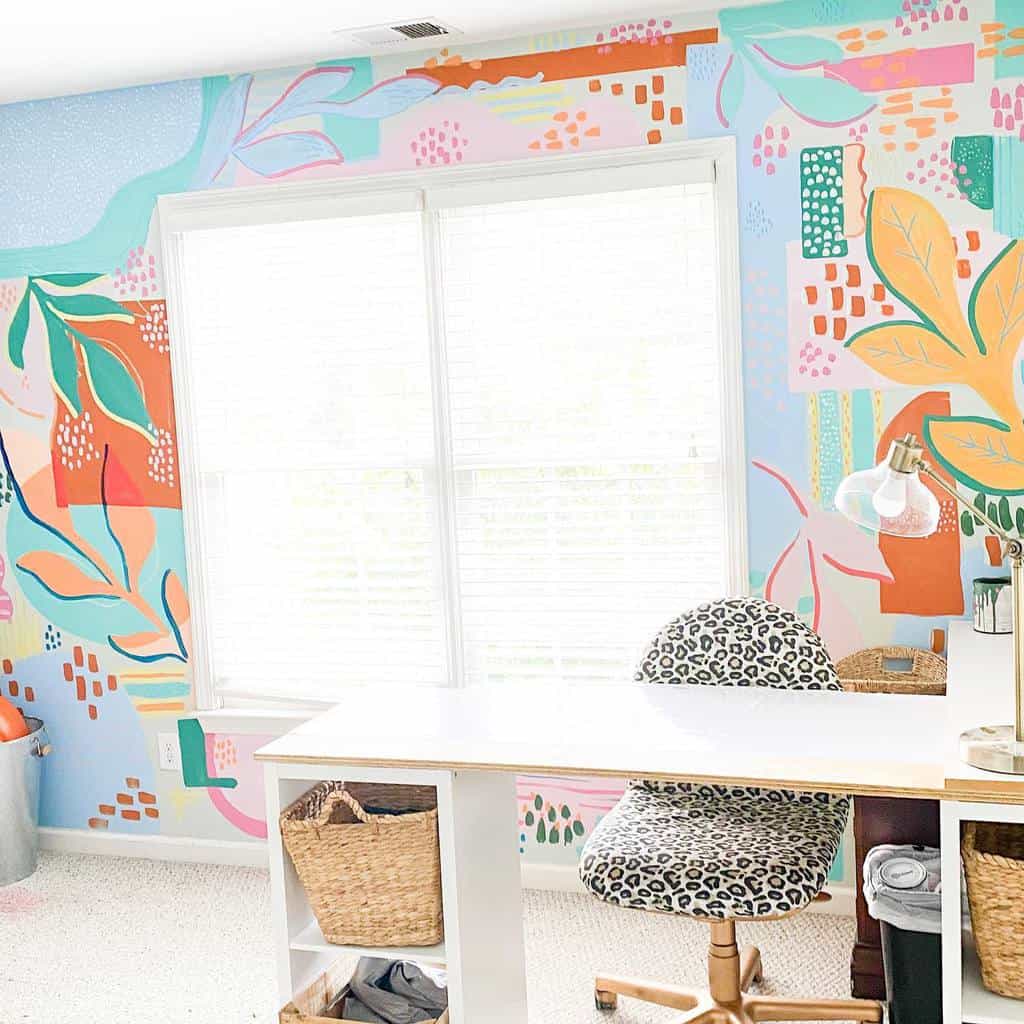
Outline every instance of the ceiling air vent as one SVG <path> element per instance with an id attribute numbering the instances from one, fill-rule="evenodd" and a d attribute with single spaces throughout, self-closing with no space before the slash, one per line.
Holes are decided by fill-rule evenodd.
<path id="1" fill-rule="evenodd" d="M 400 25 L 391 26 L 393 30 L 410 39 L 426 38 L 449 34 L 447 28 L 430 21 L 423 21 Z"/>
<path id="2" fill-rule="evenodd" d="M 383 46 L 445 37 L 451 35 L 455 30 L 435 19 L 425 19 L 393 25 L 378 25 L 349 30 L 345 33 L 358 43 L 371 46 Z"/>

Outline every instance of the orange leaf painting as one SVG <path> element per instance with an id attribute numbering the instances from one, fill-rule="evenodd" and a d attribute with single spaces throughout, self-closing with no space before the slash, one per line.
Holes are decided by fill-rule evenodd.
<path id="1" fill-rule="evenodd" d="M 187 622 L 190 616 L 190 608 L 188 599 L 183 585 L 176 573 L 169 571 L 165 579 L 164 590 L 167 608 L 176 625 L 180 627 Z"/>
<path id="2" fill-rule="evenodd" d="M 974 489 L 994 494 L 1014 494 L 1024 492 L 1024 436 L 1020 430 L 1012 430 L 1003 423 L 979 417 L 957 416 L 939 417 L 931 416 L 925 419 L 924 433 L 926 442 L 938 461 L 960 480 Z"/>
<path id="3" fill-rule="evenodd" d="M 167 639 L 168 634 L 154 631 L 124 635 L 115 635 L 110 638 L 119 647 L 133 653 L 147 648 L 159 641 L 163 641 Z"/>
<path id="4" fill-rule="evenodd" d="M 916 193 L 894 188 L 876 188 L 872 193 L 868 209 L 868 256 L 877 273 L 901 299 L 921 316 L 927 326 L 932 326 L 964 355 L 977 350 L 960 304 L 956 288 L 956 252 L 948 225 L 933 205 Z"/>
<path id="5" fill-rule="evenodd" d="M 24 554 L 17 561 L 17 567 L 34 578 L 48 590 L 57 596 L 67 599 L 80 599 L 96 597 L 111 598 L 115 596 L 109 583 L 103 580 L 88 576 L 78 565 L 61 555 L 46 551 L 36 551 Z"/>
<path id="6" fill-rule="evenodd" d="M 852 337 L 847 346 L 869 366 L 881 374 L 899 383 L 914 386 L 928 386 L 956 382 L 962 379 L 964 356 L 950 346 L 944 338 L 923 325 L 907 321 L 891 321 L 874 325 Z"/>
<path id="7" fill-rule="evenodd" d="M 979 278 L 970 299 L 969 318 L 980 349 L 991 355 L 1003 355 L 1010 368 L 1024 336 L 1024 241 L 1015 240 L 1007 246 Z"/>
<path id="8" fill-rule="evenodd" d="M 110 506 L 106 511 L 111 532 L 117 540 L 122 552 L 128 577 L 126 586 L 131 590 L 137 590 L 142 569 L 152 550 L 156 539 L 156 525 L 153 515 L 145 507 L 128 507 Z"/>

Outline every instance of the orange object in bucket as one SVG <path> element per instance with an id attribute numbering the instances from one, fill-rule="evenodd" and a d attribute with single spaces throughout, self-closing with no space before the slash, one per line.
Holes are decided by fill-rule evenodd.
<path id="1" fill-rule="evenodd" d="M 29 735 L 29 729 L 21 712 L 9 701 L 0 695 L 0 743 L 19 739 Z"/>

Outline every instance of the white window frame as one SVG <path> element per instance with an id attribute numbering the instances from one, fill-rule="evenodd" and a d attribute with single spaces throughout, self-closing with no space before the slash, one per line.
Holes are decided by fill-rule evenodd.
<path id="1" fill-rule="evenodd" d="M 351 214 L 413 209 L 422 211 L 429 294 L 439 275 L 439 241 L 432 212 L 451 205 L 529 197 L 544 189 L 544 181 L 558 175 L 562 193 L 576 191 L 570 176 L 579 178 L 579 193 L 595 191 L 594 183 L 606 178 L 610 187 L 627 188 L 710 180 L 714 189 L 718 267 L 719 368 L 722 391 L 720 418 L 728 588 L 732 595 L 748 593 L 745 437 L 744 433 L 737 183 L 735 139 L 725 137 L 591 153 L 385 174 L 164 195 L 157 202 L 167 304 L 173 393 L 178 438 L 179 468 L 193 632 L 192 676 L 197 710 L 219 709 L 225 702 L 215 691 L 211 647 L 207 626 L 206 533 L 201 505 L 191 404 L 188 342 L 181 327 L 186 322 L 179 283 L 183 278 L 183 237 L 188 231 L 332 218 Z M 452 508 L 441 516 L 444 555 L 447 647 L 453 686 L 463 682 Z M 443 396 L 446 385 L 442 312 L 432 307 L 429 312 L 437 452 L 450 452 L 451 440 Z M 449 460 L 443 458 L 438 500 L 444 506 L 455 506 Z M 294 706 L 316 707 L 319 702 L 296 696 Z"/>

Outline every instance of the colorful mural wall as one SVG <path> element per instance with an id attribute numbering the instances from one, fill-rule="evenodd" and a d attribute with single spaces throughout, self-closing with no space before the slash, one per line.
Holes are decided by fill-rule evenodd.
<path id="1" fill-rule="evenodd" d="M 0 108 L 0 639 L 2 692 L 49 721 L 55 744 L 45 783 L 43 817 L 48 825 L 135 833 L 257 838 L 265 833 L 252 738 L 204 735 L 193 716 L 192 642 L 165 307 L 153 204 L 161 193 L 519 159 L 732 134 L 738 145 L 751 589 L 805 615 L 837 656 L 886 641 L 941 648 L 948 618 L 964 615 L 968 582 L 999 559 L 981 523 L 943 499 L 941 530 L 927 541 L 877 540 L 848 525 L 833 509 L 834 490 L 845 473 L 874 464 L 892 436 L 910 429 L 922 434 L 947 478 L 1009 528 L 1024 528 L 1024 393 L 1018 354 L 1024 326 L 1024 5 L 1006 0 L 788 0 L 696 16 L 645 18 L 476 47 L 333 61 L 313 67 L 226 76 Z M 523 779 L 520 785 L 519 843 L 527 857 L 570 859 L 617 791 L 578 780 Z M 180 725 L 183 775 L 157 770 L 157 737 Z"/>

